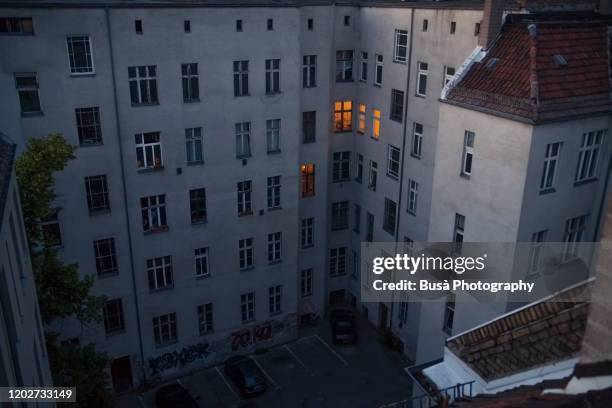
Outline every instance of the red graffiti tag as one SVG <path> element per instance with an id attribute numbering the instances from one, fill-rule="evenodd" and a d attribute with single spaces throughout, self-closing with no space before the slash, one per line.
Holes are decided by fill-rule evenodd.
<path id="1" fill-rule="evenodd" d="M 235 351 L 241 348 L 247 347 L 261 341 L 269 340 L 273 338 L 272 325 L 269 323 L 265 323 L 265 324 L 242 330 L 235 332 L 231 334 L 232 340 L 232 351 Z"/>

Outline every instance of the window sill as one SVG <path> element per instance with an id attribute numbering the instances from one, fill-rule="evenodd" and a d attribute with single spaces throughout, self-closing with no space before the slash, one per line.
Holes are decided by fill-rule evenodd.
<path id="1" fill-rule="evenodd" d="M 41 111 L 33 111 L 31 112 L 21 112 L 21 117 L 33 117 L 44 116 L 44 113 Z"/>
<path id="2" fill-rule="evenodd" d="M 417 155 L 413 153 L 411 153 L 410 156 L 418 160 L 422 159 L 421 158 L 421 156 L 419 155 Z"/>
<path id="3" fill-rule="evenodd" d="M 162 171 L 164 170 L 164 166 L 162 165 L 158 166 L 157 166 L 142 168 L 137 169 L 138 173 L 148 173 Z"/>
<path id="4" fill-rule="evenodd" d="M 107 338 L 113 337 L 126 333 L 125 327 L 111 332 L 106 332 L 105 334 Z"/>
<path id="5" fill-rule="evenodd" d="M 155 347 L 157 349 L 161 349 L 169 346 L 174 345 L 178 343 L 178 340 L 173 340 L 173 341 L 161 344 L 156 344 Z"/>
<path id="6" fill-rule="evenodd" d="M 383 227 L 383 231 L 384 231 L 390 235 L 393 236 L 395 236 L 395 231 L 393 231 L 387 228 Z"/>
<path id="7" fill-rule="evenodd" d="M 341 133 L 352 133 L 352 128 L 350 129 L 342 129 L 340 130 L 336 129 L 335 128 L 334 133 L 338 134 Z"/>
<path id="8" fill-rule="evenodd" d="M 311 144 L 316 142 L 316 140 L 314 139 L 304 139 L 302 143 L 305 144 Z"/>
<path id="9" fill-rule="evenodd" d="M 371 136 L 370 135 L 370 139 L 371 139 L 377 142 L 379 141 L 379 137 Z"/>
<path id="10" fill-rule="evenodd" d="M 149 235 L 161 233 L 166 232 L 170 229 L 169 228 L 168 226 L 163 226 L 165 227 L 161 227 L 144 231 L 144 232 L 145 235 Z"/>
<path id="11" fill-rule="evenodd" d="M 392 62 L 395 63 L 403 65 L 407 65 L 407 61 L 403 61 L 398 59 L 393 59 Z"/>
<path id="12" fill-rule="evenodd" d="M 394 175 L 387 173 L 386 176 L 391 179 L 397 181 L 399 177 L 398 175 Z"/>
<path id="13" fill-rule="evenodd" d="M 416 212 L 411 210 L 407 210 L 406 212 L 411 215 L 415 217 L 416 217 Z"/>
<path id="14" fill-rule="evenodd" d="M 305 245 L 303 245 L 302 244 L 301 249 L 306 249 L 313 248 L 314 246 L 314 244 L 309 244 Z"/>
<path id="15" fill-rule="evenodd" d="M 316 195 L 313 191 L 312 193 L 303 194 L 302 193 L 301 198 L 305 198 L 314 197 Z"/>
<path id="16" fill-rule="evenodd" d="M 303 89 L 313 89 L 317 87 L 316 83 L 315 85 L 303 86 Z"/>
<path id="17" fill-rule="evenodd" d="M 254 265 L 249 267 L 242 268 L 241 267 L 240 272 L 247 272 L 255 269 Z"/>
<path id="18" fill-rule="evenodd" d="M 398 118 L 390 117 L 389 120 L 400 124 L 403 124 L 403 118 Z"/>
<path id="19" fill-rule="evenodd" d="M 161 288 L 151 289 L 150 287 L 149 292 L 151 294 L 158 293 L 172 290 L 173 288 L 174 290 L 174 286 L 173 284 Z"/>
<path id="20" fill-rule="evenodd" d="M 197 99 L 193 99 L 185 100 L 184 98 L 183 103 L 186 104 L 193 104 L 200 103 L 201 101 L 198 97 Z"/>
<path id="21" fill-rule="evenodd" d="M 578 187 L 589 184 L 594 183 L 598 181 L 598 179 L 597 177 L 593 177 L 593 178 L 586 179 L 574 182 L 574 187 Z"/>
<path id="22" fill-rule="evenodd" d="M 235 93 L 234 98 L 243 98 L 252 96 L 248 93 L 243 94 L 237 95 Z"/>
<path id="23" fill-rule="evenodd" d="M 203 160 L 198 160 L 200 161 L 195 161 L 187 162 L 187 166 L 197 166 L 205 164 Z"/>
<path id="24" fill-rule="evenodd" d="M 246 211 L 244 212 L 238 213 L 238 217 L 245 217 L 253 215 L 253 211 L 251 209 L 250 211 Z"/>
<path id="25" fill-rule="evenodd" d="M 252 154 L 246 154 L 244 155 L 238 155 L 237 154 L 236 159 L 241 160 L 247 159 L 253 156 L 250 155 Z"/>
<path id="26" fill-rule="evenodd" d="M 374 186 L 368 186 L 368 189 L 374 192 L 376 191 L 376 187 Z"/>
<path id="27" fill-rule="evenodd" d="M 416 95 L 415 93 L 415 97 L 421 98 L 425 99 L 426 98 L 426 94 L 422 95 L 417 93 Z"/>
<path id="28" fill-rule="evenodd" d="M 195 221 L 191 221 L 191 226 L 197 227 L 198 226 L 206 225 L 207 224 L 207 220 L 205 219 L 206 220 Z"/>
<path id="29" fill-rule="evenodd" d="M 266 210 L 268 210 L 268 212 L 273 211 L 277 211 L 282 209 L 282 206 L 278 206 L 276 207 L 270 207 Z"/>
<path id="30" fill-rule="evenodd" d="M 269 314 L 270 318 L 271 317 L 277 316 L 282 314 L 282 311 L 277 311 L 279 312 L 274 312 Z"/>
<path id="31" fill-rule="evenodd" d="M 466 174 L 468 173 L 461 172 L 460 175 L 460 177 L 466 179 L 466 180 L 470 180 L 471 178 L 471 174 Z"/>
<path id="32" fill-rule="evenodd" d="M 97 276 L 98 279 L 102 279 L 114 277 L 119 275 L 119 274 L 118 270 L 114 270 L 112 271 L 98 272 L 96 276 Z"/>
<path id="33" fill-rule="evenodd" d="M 367 78 L 365 79 L 361 78 L 363 79 L 359 79 L 359 82 L 363 83 L 367 83 Z"/>
<path id="34" fill-rule="evenodd" d="M 352 79 L 343 79 L 345 80 L 339 79 L 341 80 L 337 79 L 336 79 L 335 83 L 352 83 L 355 81 Z"/>
<path id="35" fill-rule="evenodd" d="M 209 279 L 211 276 L 209 272 L 208 274 L 200 275 L 196 275 L 196 280 L 202 280 Z"/>
<path id="36" fill-rule="evenodd" d="M 554 188 L 548 188 L 539 191 L 539 195 L 544 195 L 554 193 L 556 192 L 556 189 Z"/>
<path id="37" fill-rule="evenodd" d="M 149 103 L 132 103 L 131 106 L 134 107 L 144 107 L 159 106 L 159 102 L 151 102 Z"/>
<path id="38" fill-rule="evenodd" d="M 380 89 L 381 87 L 382 89 L 382 83 L 373 83 L 373 86 Z"/>
<path id="39" fill-rule="evenodd" d="M 281 95 L 283 93 L 280 91 L 275 91 L 271 92 L 266 92 L 265 95 L 267 97 L 273 97 Z"/>
<path id="40" fill-rule="evenodd" d="M 270 261 L 269 260 L 268 265 L 272 266 L 273 265 L 281 264 L 282 263 L 282 259 L 280 260 Z"/>
<path id="41" fill-rule="evenodd" d="M 100 141 L 99 142 L 85 143 L 80 142 L 79 145 L 79 147 L 86 147 L 84 148 L 91 147 L 102 146 L 104 142 Z"/>
<path id="42" fill-rule="evenodd" d="M 274 155 L 282 153 L 280 149 L 275 149 L 277 150 L 268 150 L 267 153 L 268 154 Z"/>
<path id="43" fill-rule="evenodd" d="M 332 226 L 331 231 L 340 231 L 347 230 L 348 228 L 348 226 L 343 226 L 339 227 L 333 227 Z"/>
<path id="44" fill-rule="evenodd" d="M 111 213 L 111 209 L 109 208 L 101 208 L 103 209 L 91 210 L 89 211 L 89 215 L 92 216 L 100 215 L 105 214 Z"/>
<path id="45" fill-rule="evenodd" d="M 93 72 L 85 72 L 83 73 L 72 73 L 71 72 L 70 77 L 74 78 L 85 77 L 95 77 L 97 73 Z"/>

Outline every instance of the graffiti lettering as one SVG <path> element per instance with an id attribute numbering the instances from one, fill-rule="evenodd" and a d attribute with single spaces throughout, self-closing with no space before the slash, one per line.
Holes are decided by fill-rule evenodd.
<path id="1" fill-rule="evenodd" d="M 151 369 L 152 375 L 156 375 L 166 370 L 191 363 L 198 360 L 202 360 L 208 357 L 212 353 L 207 342 L 195 344 L 177 351 L 166 353 L 158 357 L 149 359 L 149 368 Z"/>
<path id="2" fill-rule="evenodd" d="M 261 341 L 269 340 L 273 338 L 273 332 L 271 323 L 266 323 L 249 329 L 245 329 L 232 333 L 232 351 L 236 351 L 242 348 L 247 347 Z"/>

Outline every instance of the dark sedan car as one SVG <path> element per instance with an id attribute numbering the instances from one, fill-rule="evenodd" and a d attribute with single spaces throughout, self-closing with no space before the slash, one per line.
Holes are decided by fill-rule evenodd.
<path id="1" fill-rule="evenodd" d="M 357 341 L 357 331 L 355 317 L 351 311 L 343 309 L 331 311 L 330 319 L 332 331 L 332 338 L 335 343 L 353 343 Z"/>
<path id="2" fill-rule="evenodd" d="M 225 363 L 225 371 L 245 397 L 252 396 L 265 392 L 267 386 L 265 376 L 252 359 L 242 356 L 237 356 L 229 358 Z"/>
<path id="3" fill-rule="evenodd" d="M 189 394 L 187 390 L 179 384 L 175 383 L 169 385 L 163 386 L 156 391 L 155 398 L 157 408 L 198 408 L 198 405 L 193 397 Z"/>

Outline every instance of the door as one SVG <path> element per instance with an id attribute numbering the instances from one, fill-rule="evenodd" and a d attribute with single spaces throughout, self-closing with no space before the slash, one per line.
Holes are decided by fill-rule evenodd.
<path id="1" fill-rule="evenodd" d="M 116 393 L 120 393 L 131 389 L 133 385 L 132 380 L 132 375 L 130 357 L 126 356 L 121 358 L 113 360 L 110 365 L 113 388 Z"/>

